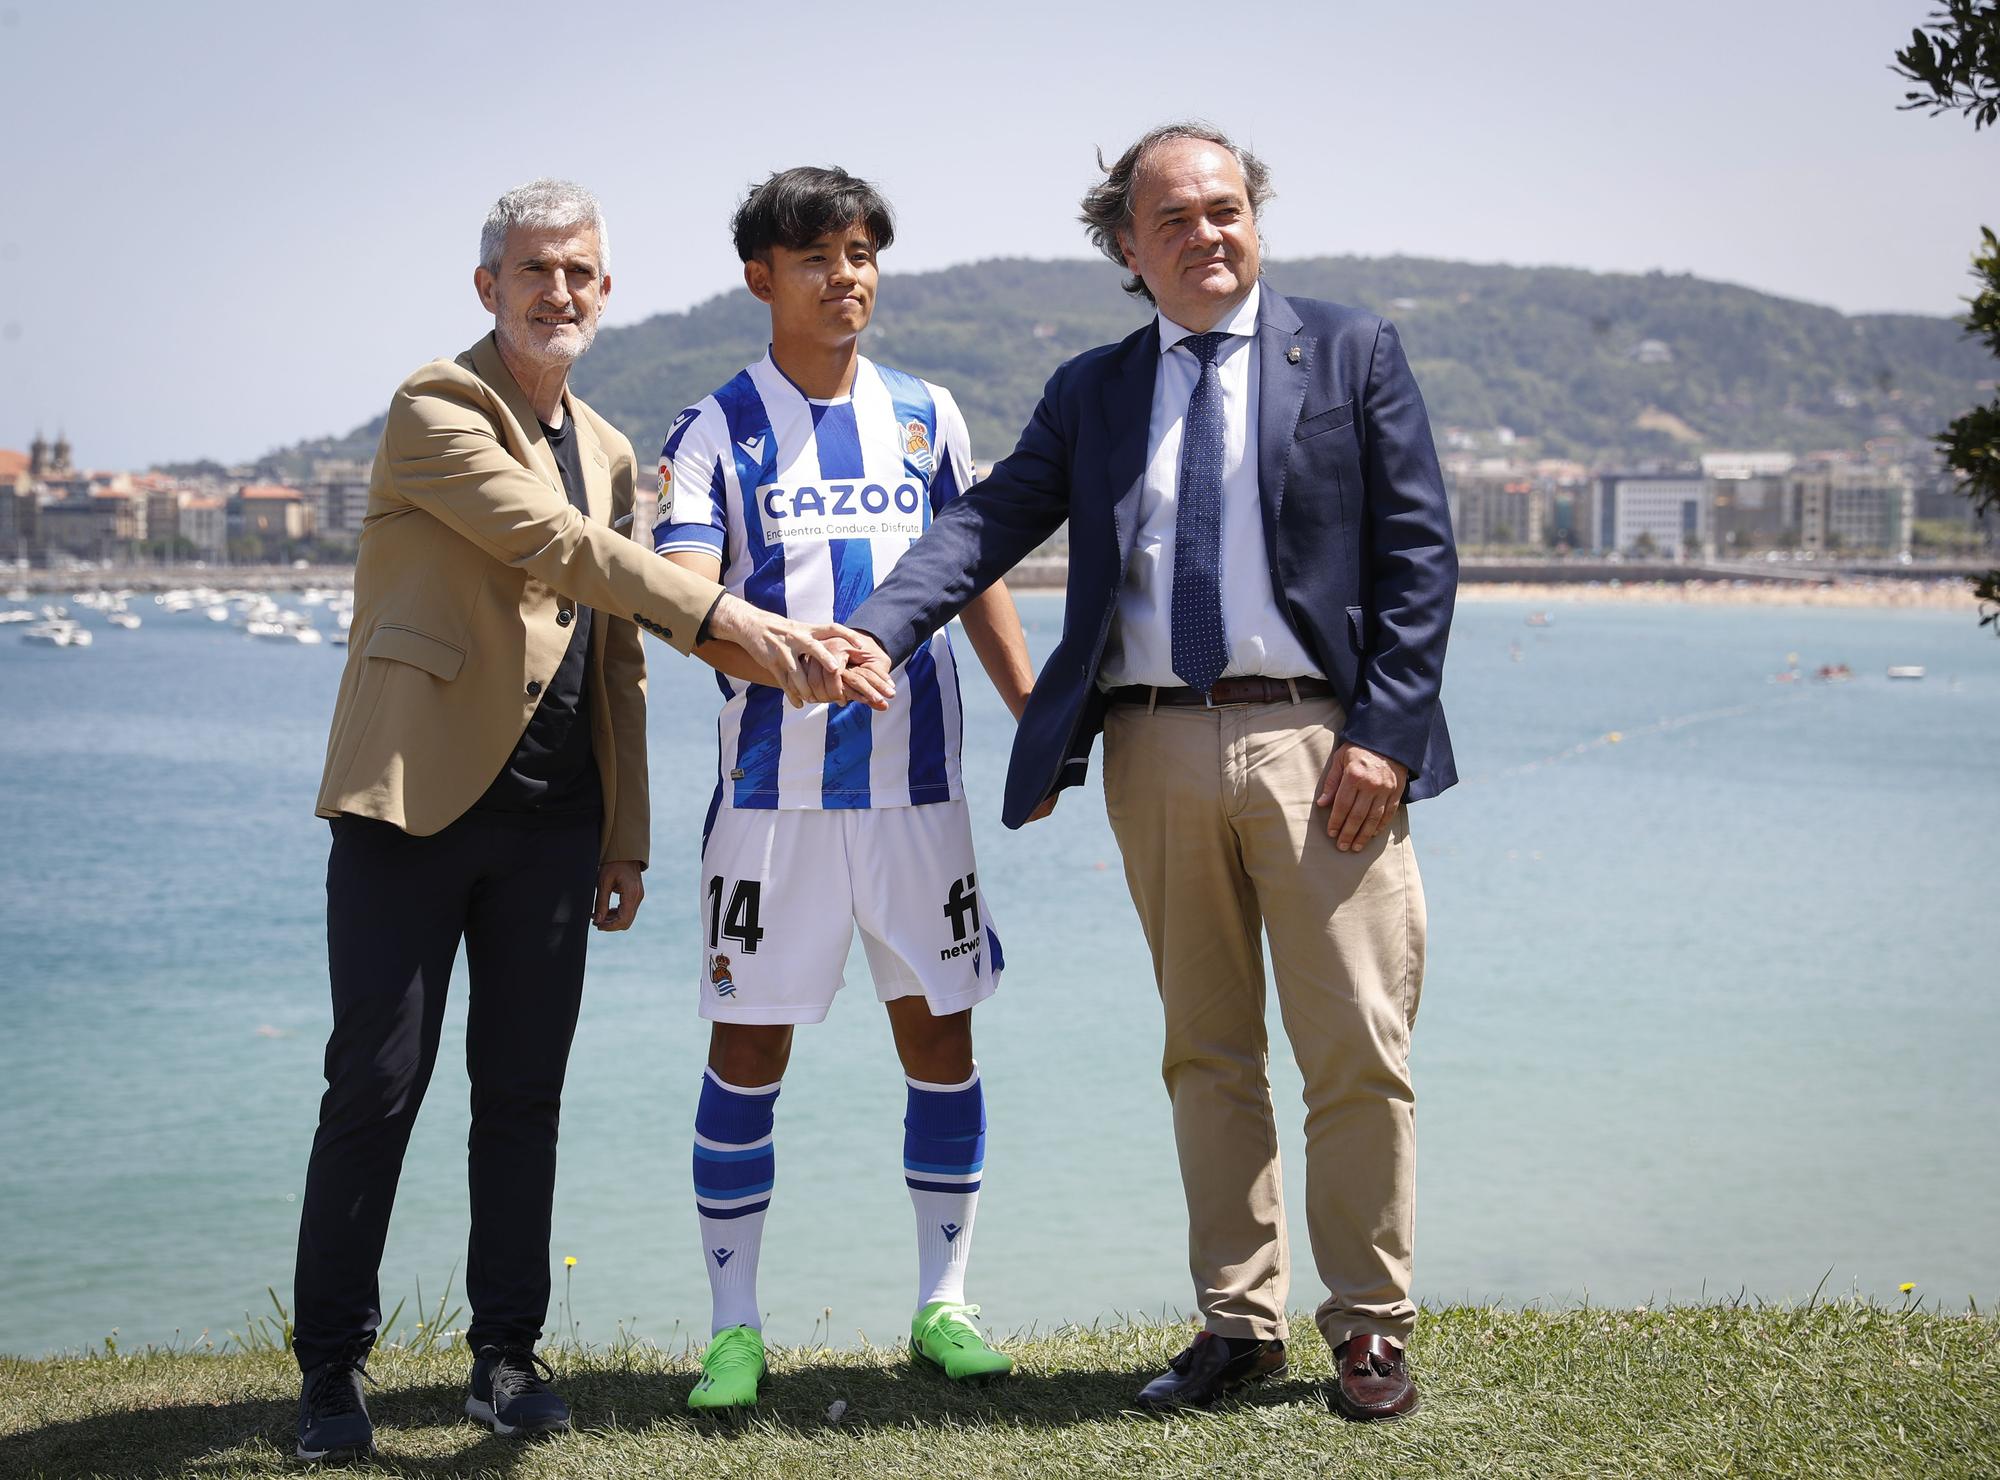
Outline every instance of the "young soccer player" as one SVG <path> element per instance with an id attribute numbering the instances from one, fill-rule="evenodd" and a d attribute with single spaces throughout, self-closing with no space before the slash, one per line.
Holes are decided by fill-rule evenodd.
<path id="1" fill-rule="evenodd" d="M 765 1364 L 756 1282 L 763 1225 L 774 1187 L 774 1110 L 796 1025 L 825 1019 L 857 924 L 908 1082 L 903 1169 L 915 1210 L 919 1267 L 911 1352 L 957 1381 L 997 1377 L 1013 1367 L 975 1328 L 963 1288 L 983 1165 L 986 1119 L 971 1035 L 971 1009 L 997 987 L 1002 950 L 979 887 L 959 764 L 960 705 L 953 651 L 943 630 L 893 675 L 894 695 L 880 712 L 860 703 L 790 708 L 754 667 L 705 647 L 723 690 L 718 784 L 702 849 L 700 1010 L 713 1028 L 695 1126 L 692 1180 L 713 1302 L 713 1336 L 689 1404 L 698 1411 L 754 1406 Z M 750 193 L 732 223 L 747 288 L 771 310 L 770 353 L 674 420 L 663 447 L 656 550 L 760 606 L 799 619 L 843 619 L 972 475 L 965 423 L 946 390 L 862 357 L 857 346 L 874 310 L 879 255 L 894 239 L 891 210 L 873 186 L 838 169 L 798 168 L 775 174 Z M 966 635 L 1017 719 L 1033 683 L 1017 613 L 998 582 L 963 610 Z"/>

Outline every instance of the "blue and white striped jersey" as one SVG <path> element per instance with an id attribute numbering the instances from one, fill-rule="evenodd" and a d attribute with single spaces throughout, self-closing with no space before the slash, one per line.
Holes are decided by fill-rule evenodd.
<path id="1" fill-rule="evenodd" d="M 700 551 L 719 556 L 726 588 L 760 607 L 807 622 L 846 621 L 943 505 L 971 483 L 968 437 L 960 411 L 945 389 L 861 358 L 850 397 L 820 402 L 803 395 L 767 355 L 701 402 L 681 412 L 670 428 L 661 456 L 662 494 L 654 541 L 657 552 Z M 790 707 L 779 689 L 717 676 L 725 699 L 719 725 L 720 806 L 739 808 L 796 809 L 896 807 L 960 799 L 961 712 L 955 666 L 946 631 L 940 630 L 896 672 L 897 695 L 885 712 L 861 705 Z"/>

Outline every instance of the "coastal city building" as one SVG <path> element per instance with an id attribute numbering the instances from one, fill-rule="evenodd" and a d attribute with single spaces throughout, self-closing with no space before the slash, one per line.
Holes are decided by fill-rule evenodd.
<path id="1" fill-rule="evenodd" d="M 8 449 L 0 449 L 0 561 L 25 562 L 37 544 L 38 510 L 28 454 Z"/>
<path id="2" fill-rule="evenodd" d="M 1454 533 L 1461 544 L 1485 547 L 1542 547 L 1550 500 L 1547 489 L 1524 470 L 1503 469 L 1471 472 L 1446 480 Z"/>
<path id="3" fill-rule="evenodd" d="M 1709 483 L 1700 473 L 1613 473 L 1599 475 L 1590 538 L 1593 549 L 1641 558 L 1658 557 L 1677 560 L 1698 558 L 1708 554 L 1711 529 Z"/>
<path id="4" fill-rule="evenodd" d="M 367 509 L 370 464 L 353 459 L 321 458 L 313 461 L 309 475 L 300 485 L 310 507 L 313 531 L 317 542 L 330 552 L 338 550 L 351 552 L 358 540 Z"/>
<path id="5" fill-rule="evenodd" d="M 296 488 L 278 484 L 249 484 L 240 489 L 230 505 L 230 531 L 232 539 L 257 542 L 260 547 L 269 544 L 292 544 L 306 539 L 312 532 L 312 510 L 303 492 Z"/>
<path id="6" fill-rule="evenodd" d="M 1884 554 L 1900 557 L 1910 554 L 1915 502 L 1912 483 L 1903 470 L 1842 460 L 1822 462 L 1791 475 L 1799 502 L 1800 548 L 1815 555 Z"/>
<path id="7" fill-rule="evenodd" d="M 47 443 L 38 429 L 28 455 L 28 472 L 33 479 L 38 480 L 60 477 L 70 471 L 71 449 L 65 434 L 59 433 L 55 444 Z"/>
<path id="8" fill-rule="evenodd" d="M 66 496 L 44 503 L 39 510 L 39 537 L 42 545 L 48 552 L 98 562 L 136 558 L 136 548 L 147 539 L 147 502 L 131 488 L 129 474 L 82 474 L 58 481 Z"/>
<path id="9" fill-rule="evenodd" d="M 1764 474 L 1711 480 L 1711 528 L 1715 553 L 1719 559 L 1742 558 L 1775 550 L 1797 548 L 1800 532 L 1798 489 L 1795 480 L 1782 475 Z"/>
<path id="10" fill-rule="evenodd" d="M 1441 459 L 1455 539 L 1467 555 L 1502 560 L 1551 556 L 1681 563 L 1799 558 L 1865 561 L 1981 557 L 2000 548 L 2000 520 L 1977 516 L 1928 439 L 1900 434 L 1871 439 L 1864 447 L 1804 454 L 1772 449 L 1715 450 L 1690 463 L 1604 468 L 1573 460 L 1534 456 L 1534 441 L 1499 426 L 1481 431 L 1445 430 Z M 209 462 L 140 473 L 79 469 L 66 435 L 48 441 L 38 432 L 26 451 L 0 449 L 0 563 L 34 566 L 80 562 L 245 564 L 351 559 L 367 514 L 370 464 L 357 458 L 322 456 L 287 463 L 229 469 Z M 1067 546 L 1064 530 L 1037 553 L 1058 571 Z"/>
<path id="11" fill-rule="evenodd" d="M 1701 469 L 1708 482 L 1712 545 L 1717 558 L 1728 560 L 1798 547 L 1800 531 L 1798 489 L 1789 476 L 1799 461 L 1792 453 L 1775 451 L 1723 451 L 1703 455 Z"/>
<path id="12" fill-rule="evenodd" d="M 1794 454 L 1782 451 L 1719 451 L 1702 455 L 1699 461 L 1703 476 L 1716 481 L 1730 481 L 1764 477 L 1781 476 L 1793 470 L 1798 460 Z"/>
<path id="13" fill-rule="evenodd" d="M 228 557 L 228 500 L 220 495 L 184 493 L 179 500 L 178 533 L 191 558 L 206 563 L 220 563 Z"/>

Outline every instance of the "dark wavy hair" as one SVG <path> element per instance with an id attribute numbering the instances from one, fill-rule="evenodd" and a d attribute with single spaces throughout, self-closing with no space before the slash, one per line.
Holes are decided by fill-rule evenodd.
<path id="1" fill-rule="evenodd" d="M 865 227 L 877 251 L 888 249 L 895 237 L 892 209 L 873 184 L 838 168 L 798 167 L 774 173 L 752 188 L 731 221 L 734 244 L 740 260 L 766 259 L 773 246 L 797 251 L 835 230 L 858 221 Z"/>
<path id="2" fill-rule="evenodd" d="M 1261 216 L 1262 207 L 1275 195 L 1265 163 L 1217 128 L 1195 120 L 1160 125 L 1146 132 L 1110 165 L 1099 148 L 1096 162 L 1106 177 L 1083 195 L 1080 218 L 1094 247 L 1115 264 L 1130 269 L 1118 240 L 1118 231 L 1132 225 L 1135 181 L 1140 165 L 1153 149 L 1172 140 L 1191 139 L 1216 145 L 1231 154 L 1242 172 L 1253 222 Z M 1126 291 L 1152 302 L 1154 297 L 1136 272 L 1123 284 Z"/>

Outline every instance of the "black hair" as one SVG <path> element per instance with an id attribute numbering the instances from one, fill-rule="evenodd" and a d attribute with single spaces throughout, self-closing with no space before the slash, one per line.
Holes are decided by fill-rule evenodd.
<path id="1" fill-rule="evenodd" d="M 774 245 L 797 251 L 837 229 L 858 221 L 866 229 L 877 252 L 890 247 L 894 237 L 893 215 L 887 202 L 870 182 L 856 178 L 841 168 L 797 167 L 775 173 L 751 190 L 731 221 L 734 244 L 742 262 L 766 257 Z"/>

